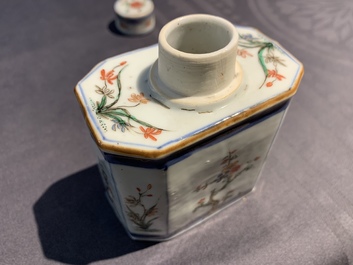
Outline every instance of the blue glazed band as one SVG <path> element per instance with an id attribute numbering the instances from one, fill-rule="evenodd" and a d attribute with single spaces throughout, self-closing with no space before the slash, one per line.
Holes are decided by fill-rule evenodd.
<path id="1" fill-rule="evenodd" d="M 260 123 L 269 118 L 285 110 L 289 105 L 290 99 L 275 106 L 245 120 L 239 123 L 235 126 L 230 128 L 211 137 L 205 139 L 196 144 L 176 152 L 171 155 L 166 157 L 162 159 L 155 160 L 149 159 L 143 159 L 128 157 L 102 152 L 104 159 L 108 162 L 112 164 L 117 164 L 136 167 L 152 169 L 158 169 L 167 170 L 168 167 L 190 156 L 194 153 L 200 150 L 216 144 L 229 138 Z"/>

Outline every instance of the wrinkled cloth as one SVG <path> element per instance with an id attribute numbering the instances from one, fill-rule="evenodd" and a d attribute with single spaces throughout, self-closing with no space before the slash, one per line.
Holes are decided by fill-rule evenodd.
<path id="1" fill-rule="evenodd" d="M 47 0 L 27 1 L 0 1 L 0 78 L 1 90 L 0 147 L 0 264 L 204 264 L 240 264 L 244 265 L 265 264 L 310 264 L 331 265 L 353 264 L 353 124 L 352 120 L 353 22 L 351 0 L 334 1 L 324 0 L 263 0 L 183 1 L 155 0 L 156 28 L 150 35 L 130 37 L 119 34 L 114 27 L 113 1 L 76 0 L 72 1 Z M 279 42 L 305 65 L 304 77 L 269 156 L 256 190 L 238 203 L 226 209 L 206 222 L 170 241 L 157 243 L 131 241 L 117 220 L 104 195 L 104 189 L 98 174 L 97 162 L 90 145 L 90 136 L 73 92 L 73 87 L 96 64 L 106 58 L 156 43 L 161 26 L 174 18 L 191 13 L 206 13 L 221 16 L 236 24 L 255 27 Z"/>

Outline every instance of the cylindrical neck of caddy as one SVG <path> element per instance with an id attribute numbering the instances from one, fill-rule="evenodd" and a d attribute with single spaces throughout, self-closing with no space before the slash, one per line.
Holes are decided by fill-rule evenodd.
<path id="1" fill-rule="evenodd" d="M 159 37 L 159 45 L 158 74 L 160 79 L 165 85 L 169 89 L 176 94 L 182 96 L 203 96 L 213 94 L 223 89 L 231 83 L 235 79 L 235 74 L 238 34 L 233 24 L 219 17 L 199 14 L 187 16 L 174 20 L 167 24 L 161 31 Z"/>

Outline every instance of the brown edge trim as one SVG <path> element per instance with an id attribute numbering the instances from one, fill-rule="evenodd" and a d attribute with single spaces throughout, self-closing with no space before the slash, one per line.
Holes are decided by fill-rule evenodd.
<path id="1" fill-rule="evenodd" d="M 100 137 L 97 131 L 92 126 L 89 120 L 87 108 L 82 103 L 82 101 L 78 92 L 78 86 L 75 87 L 74 91 L 82 111 L 87 125 L 95 142 L 100 149 L 105 152 L 120 155 L 125 155 L 131 157 L 149 159 L 161 159 L 172 153 L 188 146 L 217 133 L 225 129 L 230 126 L 242 121 L 262 111 L 288 99 L 292 97 L 296 93 L 304 73 L 304 67 L 299 61 L 300 67 L 298 76 L 293 85 L 290 89 L 273 98 L 272 98 L 249 109 L 216 125 L 208 129 L 194 135 L 186 139 L 184 139 L 166 148 L 159 150 L 145 150 L 121 146 L 117 144 L 105 143 Z"/>

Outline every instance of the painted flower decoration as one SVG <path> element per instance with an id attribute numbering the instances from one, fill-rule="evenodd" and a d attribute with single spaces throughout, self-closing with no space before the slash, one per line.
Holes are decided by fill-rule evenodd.
<path id="1" fill-rule="evenodd" d="M 204 203 L 206 199 L 204 198 L 200 199 L 198 202 L 198 204 L 202 204 L 200 205 L 204 204 Z"/>
<path id="2" fill-rule="evenodd" d="M 246 58 L 248 56 L 253 57 L 253 55 L 246 50 L 244 49 L 238 49 L 237 51 L 237 55 L 241 56 L 242 58 Z"/>
<path id="3" fill-rule="evenodd" d="M 124 121 L 121 119 L 119 120 L 110 120 L 113 122 L 112 129 L 114 131 L 120 130 L 120 131 L 124 133 L 126 129 L 130 129 L 128 128 L 129 124 L 128 124 Z"/>
<path id="4" fill-rule="evenodd" d="M 163 132 L 162 131 L 161 129 L 151 128 L 149 127 L 145 128 L 141 126 L 139 127 L 140 129 L 144 134 L 145 139 L 148 139 L 149 138 L 154 141 L 157 141 L 157 138 L 153 136 L 159 135 Z"/>
<path id="5" fill-rule="evenodd" d="M 130 98 L 128 99 L 130 102 L 134 102 L 139 103 L 146 104 L 148 103 L 148 99 L 145 98 L 144 93 L 141 92 L 140 94 L 134 94 L 136 93 L 131 94 Z"/>
<path id="6" fill-rule="evenodd" d="M 274 51 L 272 51 L 267 54 L 266 54 L 265 58 L 265 62 L 268 63 L 274 63 L 272 64 L 276 67 L 279 64 L 283 66 L 286 66 L 284 62 L 285 60 L 280 58 L 279 56 L 275 56 L 273 52 Z"/>
<path id="7" fill-rule="evenodd" d="M 223 170 L 224 172 L 228 172 L 232 173 L 236 172 L 241 168 L 241 164 L 239 164 L 238 160 L 236 160 L 226 165 L 224 165 L 224 169 Z"/>
<path id="8" fill-rule="evenodd" d="M 231 164 L 230 172 L 233 173 L 238 171 L 241 167 L 240 163 L 239 165 L 237 160 L 236 162 L 235 160 L 235 162 Z"/>
<path id="9" fill-rule="evenodd" d="M 207 183 L 206 184 L 200 185 L 196 187 L 194 191 L 197 192 L 199 192 L 201 190 L 205 190 L 207 187 L 208 186 Z"/>
<path id="10" fill-rule="evenodd" d="M 108 86 L 100 87 L 96 85 L 97 90 L 96 88 L 95 92 L 99 94 L 104 95 L 110 98 L 114 98 L 114 97 L 113 93 L 115 92 L 114 89 L 110 89 L 106 87 Z"/>
<path id="11" fill-rule="evenodd" d="M 134 207 L 138 205 L 139 204 L 139 200 L 133 196 L 131 195 L 129 195 L 129 196 L 125 198 L 125 199 L 126 205 L 127 203 L 130 207 Z"/>
<path id="12" fill-rule="evenodd" d="M 222 159 L 221 165 L 228 164 L 234 159 L 236 159 L 238 157 L 236 153 L 237 151 L 236 149 L 232 151 L 229 151 L 228 155 Z"/>
<path id="13" fill-rule="evenodd" d="M 117 75 L 114 75 L 114 70 L 112 70 L 106 73 L 105 69 L 102 69 L 100 73 L 101 73 L 100 79 L 106 81 L 110 84 L 113 84 L 113 82 L 117 77 Z"/>
<path id="14" fill-rule="evenodd" d="M 138 193 L 138 197 L 130 195 L 125 198 L 125 204 L 127 209 L 126 213 L 130 221 L 140 229 L 147 231 L 153 224 L 154 220 L 158 219 L 158 216 L 155 216 L 158 212 L 157 204 L 159 199 L 150 207 L 146 205 L 146 201 L 145 197 L 153 197 L 153 194 L 149 193 L 152 188 L 152 184 L 148 184 L 146 190 L 142 190 L 140 187 L 135 187 Z"/>
<path id="15" fill-rule="evenodd" d="M 134 1 L 130 3 L 130 7 L 133 8 L 137 9 L 141 8 L 144 4 L 142 2 L 138 1 Z"/>
<path id="16" fill-rule="evenodd" d="M 193 213 L 197 211 L 202 208 L 208 208 L 209 213 L 213 212 L 219 208 L 222 204 L 228 201 L 236 196 L 241 196 L 247 193 L 239 192 L 238 187 L 230 186 L 233 181 L 237 179 L 247 171 L 253 168 L 256 161 L 260 159 L 260 156 L 257 156 L 244 164 L 237 159 L 240 155 L 241 158 L 241 152 L 237 154 L 237 151 L 234 149 L 233 151 L 229 151 L 227 156 L 220 160 L 220 166 L 219 170 L 221 171 L 219 174 L 215 175 L 199 185 L 194 189 L 194 192 L 200 192 L 207 197 L 200 198 L 193 210 Z M 209 187 L 208 191 L 202 192 L 206 187 Z"/>
<path id="17" fill-rule="evenodd" d="M 138 103 L 132 106 L 120 105 L 119 103 L 123 91 L 123 87 L 121 81 L 121 72 L 128 66 L 127 61 L 122 61 L 110 70 L 102 69 L 100 71 L 100 79 L 104 81 L 104 85 L 102 87 L 97 85 L 95 92 L 102 96 L 101 99 L 96 101 L 96 103 L 90 98 L 92 107 L 96 114 L 100 124 L 104 131 L 107 131 L 107 126 L 103 119 L 111 120 L 111 130 L 116 132 L 120 130 L 123 134 L 127 131 L 133 131 L 139 134 L 138 129 L 135 130 L 137 124 L 141 125 L 140 129 L 146 139 L 152 139 L 153 141 L 157 141 L 156 135 L 159 135 L 165 129 L 160 129 L 152 125 L 145 121 L 141 120 L 132 114 L 127 108 L 134 108 L 141 104 L 147 104 L 149 100 L 145 98 L 145 94 L 141 92 L 137 93 L 132 93 L 128 99 L 128 101 Z M 121 67 L 117 73 L 113 72 L 120 67 Z M 115 85 L 112 84 L 114 80 Z"/>
<path id="18" fill-rule="evenodd" d="M 158 208 L 156 207 L 152 207 L 147 211 L 146 212 L 146 216 L 150 217 L 156 215 L 158 212 Z"/>
<path id="19" fill-rule="evenodd" d="M 244 35 L 240 35 L 241 38 L 246 40 L 250 40 L 257 39 L 253 37 L 252 34 L 242 34 Z"/>
<path id="20" fill-rule="evenodd" d="M 272 78 L 276 78 L 271 82 L 267 82 L 266 85 L 268 87 L 272 87 L 273 83 L 277 80 L 281 81 L 284 78 L 286 78 L 282 75 L 278 74 L 276 70 L 268 70 L 268 74 L 267 77 Z"/>
<path id="21" fill-rule="evenodd" d="M 276 70 L 268 70 L 268 77 L 273 77 L 281 81 L 283 78 L 286 78 L 282 75 L 278 74 Z"/>

